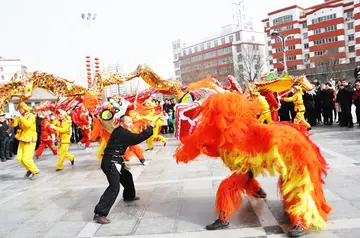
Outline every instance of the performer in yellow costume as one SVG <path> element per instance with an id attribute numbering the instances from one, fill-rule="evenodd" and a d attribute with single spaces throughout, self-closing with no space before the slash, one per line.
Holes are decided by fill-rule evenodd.
<path id="1" fill-rule="evenodd" d="M 263 96 L 258 92 L 255 92 L 251 94 L 255 97 L 255 100 L 257 100 L 258 104 L 259 105 L 261 109 L 261 113 L 259 119 L 258 117 L 258 122 L 263 123 L 264 123 L 266 120 L 267 124 L 273 123 L 273 122 L 272 118 L 269 104 L 265 97 Z"/>
<path id="2" fill-rule="evenodd" d="M 294 95 L 290 97 L 282 99 L 286 102 L 293 102 L 293 103 L 295 107 L 296 116 L 294 120 L 294 124 L 304 124 L 309 131 L 311 129 L 311 125 L 306 121 L 304 116 L 305 112 L 305 107 L 303 101 L 303 92 L 301 87 L 299 86 L 294 86 Z"/>
<path id="3" fill-rule="evenodd" d="M 58 161 L 56 165 L 56 171 L 60 171 L 63 170 L 63 161 L 66 159 L 70 160 L 71 164 L 74 165 L 74 155 L 68 153 L 69 148 L 71 143 L 70 139 L 71 137 L 72 121 L 70 117 L 65 111 L 61 110 L 59 112 L 59 117 L 60 121 L 59 126 L 52 126 L 58 133 L 59 142 L 58 151 Z"/>
<path id="4" fill-rule="evenodd" d="M 20 126 L 15 137 L 19 142 L 17 154 L 17 159 L 20 164 L 24 166 L 28 170 L 24 177 L 30 177 L 31 180 L 35 179 L 35 175 L 39 173 L 40 171 L 35 164 L 33 158 L 35 150 L 37 138 L 36 125 L 36 119 L 35 115 L 31 112 L 31 108 L 25 104 L 26 103 L 21 102 L 18 107 L 18 112 L 19 110 L 20 115 L 12 121 L 11 126 L 13 127 Z"/>

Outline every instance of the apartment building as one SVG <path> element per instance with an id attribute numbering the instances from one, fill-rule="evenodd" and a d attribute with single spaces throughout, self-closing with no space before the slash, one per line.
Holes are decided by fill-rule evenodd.
<path id="1" fill-rule="evenodd" d="M 230 24 L 221 28 L 220 32 L 211 36 L 199 40 L 189 44 L 183 42 L 179 39 L 172 42 L 173 50 L 175 74 L 176 80 L 181 80 L 184 85 L 188 84 L 204 78 L 210 75 L 215 78 L 222 81 L 229 75 L 234 75 L 239 80 L 240 76 L 239 73 L 244 66 L 244 58 L 241 52 L 245 48 L 249 48 L 259 52 L 264 52 L 264 40 L 263 33 L 252 30 L 251 27 L 245 27 L 234 24 Z"/>
<path id="2" fill-rule="evenodd" d="M 286 60 L 289 72 L 300 72 L 316 68 L 321 68 L 329 64 L 329 60 L 335 65 L 339 65 L 346 70 L 355 67 L 356 62 L 360 62 L 360 0 L 325 0 L 324 3 L 306 8 L 296 5 L 294 5 L 268 13 L 268 18 L 262 20 L 264 26 L 266 51 L 269 58 L 267 62 L 269 68 L 281 71 L 284 69 L 283 47 L 282 40 L 273 34 L 277 32 L 287 39 L 285 40 L 286 54 Z"/>

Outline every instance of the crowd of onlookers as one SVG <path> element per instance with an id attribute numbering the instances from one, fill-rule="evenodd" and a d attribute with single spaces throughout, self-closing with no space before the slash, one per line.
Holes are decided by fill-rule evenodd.
<path id="1" fill-rule="evenodd" d="M 328 82 L 323 84 L 315 80 L 313 84 L 316 89 L 315 94 L 304 92 L 303 98 L 306 111 L 305 116 L 307 120 L 312 126 L 316 126 L 319 124 L 323 124 L 329 126 L 333 125 L 334 123 L 338 123 L 342 127 L 347 127 L 352 128 L 354 125 L 352 109 L 352 105 L 355 105 L 356 109 L 357 124 L 360 122 L 360 80 L 356 81 L 354 85 L 346 80 L 335 82 Z M 295 117 L 294 107 L 292 103 L 282 102 L 279 114 L 280 121 L 292 121 Z"/>
<path id="2" fill-rule="evenodd" d="M 172 98 L 174 99 L 165 99 L 162 107 L 164 114 L 163 121 L 164 119 L 164 124 L 162 127 L 162 134 L 174 133 L 175 129 L 174 127 L 175 125 L 175 116 L 174 109 L 176 105 L 176 99 Z"/>

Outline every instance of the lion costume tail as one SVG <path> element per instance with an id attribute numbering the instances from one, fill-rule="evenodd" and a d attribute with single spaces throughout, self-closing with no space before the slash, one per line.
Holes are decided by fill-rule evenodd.
<path id="1" fill-rule="evenodd" d="M 304 196 L 311 195 L 303 201 L 307 201 L 301 206 L 292 206 L 298 202 L 294 198 L 294 191 L 285 192 L 283 199 L 289 201 L 284 203 L 289 211 L 290 219 L 293 221 L 299 218 L 295 215 L 303 212 L 301 211 L 305 206 L 312 209 L 306 209 L 309 211 L 304 215 L 302 223 L 311 225 L 317 228 L 321 229 L 325 228 L 325 223 L 328 219 L 327 215 L 332 209 L 326 200 L 323 191 L 322 186 L 325 182 L 323 178 L 327 175 L 328 164 L 326 162 L 320 151 L 320 148 L 310 140 L 308 132 L 304 126 L 297 125 L 290 123 L 282 122 L 277 124 L 279 124 L 292 127 L 299 131 L 310 147 L 307 152 L 308 158 L 303 158 L 295 155 L 296 158 L 303 160 L 301 163 L 303 168 L 301 172 L 299 170 L 297 176 L 305 181 L 307 176 L 311 181 L 304 182 L 303 186 Z M 279 184 L 280 189 L 284 189 L 282 182 L 280 179 Z M 312 186 L 308 187 L 310 183 Z"/>

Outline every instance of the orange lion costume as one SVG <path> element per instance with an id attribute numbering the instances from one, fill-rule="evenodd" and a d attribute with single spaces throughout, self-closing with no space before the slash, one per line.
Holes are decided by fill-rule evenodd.
<path id="1" fill-rule="evenodd" d="M 256 117 L 262 112 L 256 101 L 250 102 L 243 96 L 236 93 L 219 93 L 211 96 L 201 105 L 197 124 L 192 134 L 185 138 L 179 146 L 175 155 L 176 161 L 187 163 L 202 154 L 212 157 L 220 157 L 233 174 L 229 177 L 222 181 L 217 192 L 216 203 L 216 213 L 219 219 L 206 228 L 210 230 L 219 229 L 228 226 L 228 220 L 240 207 L 242 203 L 242 194 L 253 196 L 259 183 L 254 179 L 249 179 L 248 171 L 252 171 L 254 177 L 261 175 L 279 176 L 279 190 L 282 196 L 285 209 L 289 216 L 293 226 L 288 232 L 288 236 L 300 236 L 306 234 L 311 227 L 322 229 L 326 228 L 327 215 L 331 210 L 324 196 L 322 185 L 324 181 L 322 177 L 326 175 L 327 164 L 319 149 L 309 138 L 308 133 L 304 127 L 288 123 L 260 124 Z"/>

